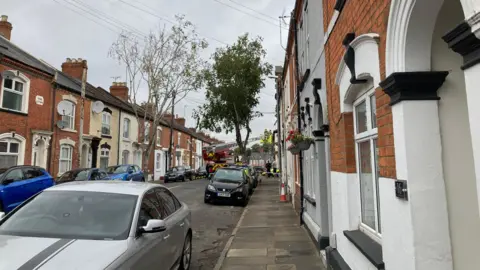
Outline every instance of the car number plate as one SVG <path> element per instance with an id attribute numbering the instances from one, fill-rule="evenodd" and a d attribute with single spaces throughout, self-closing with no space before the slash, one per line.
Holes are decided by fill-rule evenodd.
<path id="1" fill-rule="evenodd" d="M 220 192 L 218 194 L 219 197 L 229 197 L 232 195 L 230 193 Z"/>

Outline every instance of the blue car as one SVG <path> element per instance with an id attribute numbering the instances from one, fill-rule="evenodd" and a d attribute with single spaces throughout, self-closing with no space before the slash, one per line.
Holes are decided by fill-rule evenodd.
<path id="1" fill-rule="evenodd" d="M 114 180 L 129 181 L 136 181 L 143 182 L 145 181 L 145 177 L 143 172 L 138 165 L 118 165 L 116 166 L 111 166 L 107 168 L 107 172 L 109 175 L 110 179 Z"/>
<path id="2" fill-rule="evenodd" d="M 15 166 L 13 167 L 0 169 L 0 212 L 8 213 L 27 199 L 39 192 L 54 185 L 54 180 L 50 174 L 42 168 L 34 166 Z"/>
<path id="3" fill-rule="evenodd" d="M 96 168 L 80 168 L 82 169 L 77 169 L 66 172 L 60 177 L 56 180 L 56 184 L 60 184 L 75 181 L 81 181 L 104 180 L 110 180 L 110 178 L 108 174 L 105 170 Z"/>

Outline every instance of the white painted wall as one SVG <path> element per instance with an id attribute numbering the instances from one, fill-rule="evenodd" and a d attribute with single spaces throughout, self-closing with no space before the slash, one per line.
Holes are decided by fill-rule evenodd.
<path id="1" fill-rule="evenodd" d="M 124 150 L 129 150 L 129 163 L 132 164 L 134 163 L 134 152 L 139 150 L 138 148 L 134 147 L 133 143 L 138 141 L 138 132 L 139 128 L 137 118 L 133 115 L 121 111 L 120 118 L 120 133 L 115 136 L 120 136 L 119 139 L 120 143 L 119 156 L 119 165 L 122 161 L 122 154 Z M 124 122 L 123 118 L 128 118 L 130 121 L 130 131 L 129 138 L 123 138 Z M 112 123 L 112 125 L 116 125 L 118 122 L 116 123 Z"/>
<path id="2" fill-rule="evenodd" d="M 445 1 L 439 14 L 433 38 L 432 51 L 432 70 L 442 71 L 446 70 L 451 71 L 444 84 L 438 91 L 440 97 L 439 106 L 440 132 L 441 130 L 443 169 L 445 180 L 453 257 L 454 269 L 470 269 L 473 265 L 480 266 L 480 258 L 477 254 L 480 249 L 480 223 L 475 176 L 472 145 L 468 114 L 467 98 L 465 87 L 464 73 L 460 68 L 463 62 L 462 57 L 451 50 L 441 37 L 456 26 L 463 18 L 463 11 L 459 1 Z"/>

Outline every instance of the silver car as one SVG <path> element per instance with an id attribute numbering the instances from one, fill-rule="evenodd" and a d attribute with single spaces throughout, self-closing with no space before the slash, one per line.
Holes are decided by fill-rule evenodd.
<path id="1" fill-rule="evenodd" d="M 188 270 L 190 265 L 192 240 L 191 213 L 187 206 L 179 201 L 168 189 L 161 185 L 137 182 L 97 181 L 87 181 L 85 182 L 72 182 L 50 188 L 29 199 L 0 220 L 0 270 L 55 269 L 77 269 L 81 270 L 114 269 L 179 269 Z"/>

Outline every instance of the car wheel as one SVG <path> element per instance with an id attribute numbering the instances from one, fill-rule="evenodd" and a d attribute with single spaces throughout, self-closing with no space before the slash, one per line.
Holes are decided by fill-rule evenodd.
<path id="1" fill-rule="evenodd" d="M 185 176 L 183 176 L 181 180 L 183 182 L 187 181 L 186 180 Z"/>
<path id="2" fill-rule="evenodd" d="M 4 210 L 2 202 L 0 200 L 0 212 L 4 212 Z"/>
<path id="3" fill-rule="evenodd" d="M 180 265 L 180 270 L 189 270 L 191 262 L 192 248 L 192 234 L 189 232 L 186 237 L 185 240 L 183 248 L 181 260 Z"/>
<path id="4" fill-rule="evenodd" d="M 206 198 L 204 198 L 204 202 L 205 204 L 209 204 L 209 200 Z"/>
<path id="5" fill-rule="evenodd" d="M 246 198 L 242 201 L 241 205 L 242 207 L 246 207 L 248 204 L 248 199 Z"/>
<path id="6" fill-rule="evenodd" d="M 145 182 L 145 179 L 143 178 L 142 177 L 141 182 Z"/>

